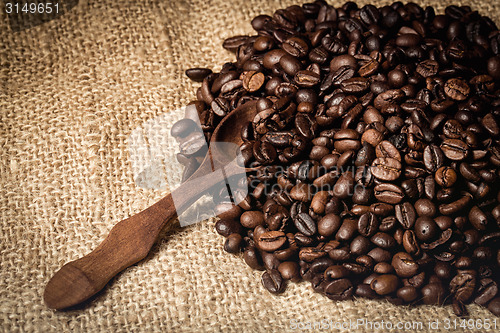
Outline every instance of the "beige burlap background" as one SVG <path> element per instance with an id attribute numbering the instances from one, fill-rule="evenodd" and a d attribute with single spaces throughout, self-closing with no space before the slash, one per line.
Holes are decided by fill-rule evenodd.
<path id="1" fill-rule="evenodd" d="M 143 190 L 135 185 L 128 158 L 127 138 L 133 130 L 149 119 L 165 114 L 190 102 L 198 85 L 189 81 L 183 74 L 185 69 L 194 66 L 206 66 L 217 70 L 234 56 L 221 47 L 222 41 L 231 35 L 251 32 L 250 19 L 260 13 L 270 13 L 295 1 L 276 0 L 270 1 L 175 0 L 171 1 L 81 1 L 72 11 L 53 21 L 19 32 L 12 32 L 2 8 L 0 27 L 0 329 L 4 332 L 57 332 L 168 331 L 189 332 L 212 331 L 255 332 L 292 330 L 291 321 L 313 322 L 325 319 L 334 322 L 347 322 L 365 318 L 372 321 L 422 322 L 426 332 L 430 320 L 440 319 L 443 332 L 443 319 L 455 319 L 451 309 L 427 306 L 413 308 L 397 307 L 384 302 L 361 300 L 342 302 L 333 302 L 313 292 L 308 283 L 292 284 L 282 296 L 271 296 L 260 284 L 261 273 L 249 269 L 240 257 L 223 253 L 223 239 L 215 233 L 213 220 L 182 229 L 168 231 L 146 260 L 120 274 L 94 301 L 82 309 L 68 312 L 56 312 L 44 307 L 42 296 L 45 285 L 54 272 L 67 262 L 86 254 L 99 244 L 116 222 L 143 209 L 165 195 L 166 191 Z M 494 21 L 499 22 L 500 2 L 486 0 L 475 6 L 483 14 L 493 15 Z M 489 312 L 476 306 L 470 306 L 472 319 L 493 319 Z M 441 13 L 448 1 L 423 1 L 435 5 Z"/>

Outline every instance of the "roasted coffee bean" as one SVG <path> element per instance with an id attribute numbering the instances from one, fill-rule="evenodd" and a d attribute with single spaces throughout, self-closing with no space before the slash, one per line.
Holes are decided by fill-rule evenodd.
<path id="1" fill-rule="evenodd" d="M 241 224 L 236 221 L 232 219 L 222 219 L 218 221 L 217 221 L 215 225 L 216 231 L 221 235 L 225 237 L 227 237 L 231 234 L 237 233 L 241 233 L 242 229 L 242 228 Z"/>
<path id="2" fill-rule="evenodd" d="M 380 158 L 390 158 L 395 159 L 400 162 L 401 162 L 401 156 L 398 150 L 391 142 L 387 141 L 381 141 L 376 147 L 375 152 L 377 157 Z"/>
<path id="3" fill-rule="evenodd" d="M 271 252 L 276 250 L 285 244 L 286 240 L 285 234 L 280 231 L 267 231 L 258 236 L 255 240 L 258 247 L 265 251 Z"/>
<path id="4" fill-rule="evenodd" d="M 262 278 L 261 280 L 264 287 L 270 292 L 274 294 L 278 294 L 283 292 L 285 287 L 285 284 L 282 277 L 280 273 L 277 269 L 272 269 L 263 273 Z"/>
<path id="5" fill-rule="evenodd" d="M 457 179 L 457 175 L 454 169 L 446 166 L 443 166 L 438 169 L 435 174 L 435 181 L 441 186 L 446 187 L 450 187 L 454 185 Z"/>
<path id="6" fill-rule="evenodd" d="M 419 266 L 415 260 L 408 253 L 404 252 L 400 252 L 395 254 L 392 260 L 391 264 L 394 269 L 399 277 L 407 278 L 416 275 L 419 269 Z"/>
<path id="7" fill-rule="evenodd" d="M 452 160 L 460 161 L 466 158 L 469 152 L 468 149 L 467 144 L 460 140 L 456 139 L 445 139 L 441 145 L 441 149 L 446 157 Z"/>
<path id="8" fill-rule="evenodd" d="M 488 310 L 492 313 L 497 316 L 500 316 L 500 297 L 497 297 L 495 298 L 489 302 L 488 306 Z"/>
<path id="9" fill-rule="evenodd" d="M 236 253 L 240 251 L 242 242 L 243 239 L 239 233 L 233 233 L 228 236 L 224 245 L 224 250 L 229 253 Z"/>
<path id="10" fill-rule="evenodd" d="M 400 222 L 404 229 L 410 229 L 414 226 L 417 216 L 414 206 L 410 203 L 409 202 L 405 202 L 405 203 L 397 205 L 395 209 L 396 218 Z"/>
<path id="11" fill-rule="evenodd" d="M 436 215 L 437 211 L 436 205 L 430 200 L 425 198 L 416 201 L 414 205 L 415 210 L 418 216 L 424 216 L 433 217 Z"/>
<path id="12" fill-rule="evenodd" d="M 475 229 L 478 230 L 483 231 L 481 230 L 486 230 L 488 222 L 488 218 L 486 214 L 477 206 L 473 206 L 469 212 L 468 217 L 470 222 Z"/>
<path id="13" fill-rule="evenodd" d="M 259 211 L 246 211 L 241 215 L 240 220 L 241 225 L 246 228 L 253 229 L 257 226 L 259 225 L 263 225 L 265 221 L 265 218 L 263 213 Z"/>
<path id="14" fill-rule="evenodd" d="M 300 270 L 299 266 L 296 262 L 292 261 L 284 261 L 286 262 L 282 262 L 278 267 L 278 270 L 284 280 L 290 280 L 294 282 L 296 282 L 300 281 Z"/>
<path id="15" fill-rule="evenodd" d="M 206 77 L 213 72 L 211 70 L 207 68 L 192 68 L 187 70 L 186 69 L 185 74 L 192 80 L 198 82 L 202 82 L 205 77 Z"/>
<path id="16" fill-rule="evenodd" d="M 433 76 L 437 74 L 439 70 L 439 65 L 437 61 L 433 60 L 425 60 L 417 65 L 416 70 L 417 73 L 426 78 L 429 77 Z"/>
<path id="17" fill-rule="evenodd" d="M 425 285 L 421 290 L 423 304 L 433 305 L 436 304 L 440 305 L 444 303 L 446 292 L 444 288 L 441 283 L 432 283 Z"/>
<path id="18" fill-rule="evenodd" d="M 377 200 L 390 204 L 397 204 L 401 202 L 405 195 L 403 190 L 399 187 L 393 184 L 387 183 L 383 183 L 375 186 L 374 191 L 374 195 Z"/>
<path id="19" fill-rule="evenodd" d="M 341 220 L 339 216 L 334 214 L 327 214 L 318 221 L 317 230 L 318 228 L 318 233 L 323 236 L 328 237 L 336 233 L 337 232 L 341 225 Z"/>
<path id="20" fill-rule="evenodd" d="M 427 146 L 424 150 L 423 155 L 423 161 L 426 169 L 430 172 L 435 172 L 443 165 L 445 157 L 439 146 L 435 145 L 436 144 L 432 144 Z"/>
<path id="21" fill-rule="evenodd" d="M 374 236 L 371 237 L 372 244 L 373 243 L 377 246 L 383 249 L 390 249 L 396 246 L 396 240 L 390 235 L 386 233 L 381 232 L 377 232 Z"/>
<path id="22" fill-rule="evenodd" d="M 243 258 L 247 265 L 256 270 L 264 270 L 263 266 L 262 259 L 259 253 L 255 248 L 251 247 L 247 248 L 244 252 Z"/>
<path id="23" fill-rule="evenodd" d="M 351 281 L 347 279 L 339 279 L 332 281 L 325 286 L 324 292 L 327 297 L 331 299 L 336 301 L 341 300 L 346 300 L 351 298 L 354 293 L 354 288 Z"/>
<path id="24" fill-rule="evenodd" d="M 316 223 L 312 218 L 311 216 L 305 213 L 299 213 L 293 220 L 298 230 L 306 236 L 310 236 L 314 235 L 317 231 L 317 228 Z"/>
<path id="25" fill-rule="evenodd" d="M 394 292 L 398 289 L 399 283 L 398 277 L 392 274 L 384 274 L 386 275 L 381 275 L 377 277 L 372 281 L 370 285 L 372 289 L 373 290 L 379 295 L 386 295 L 390 294 Z"/>
<path id="26" fill-rule="evenodd" d="M 423 216 L 425 217 L 420 217 L 416 220 L 415 225 L 415 235 L 420 241 L 428 243 L 434 239 L 435 239 L 439 231 L 439 228 L 432 218 Z"/>
<path id="27" fill-rule="evenodd" d="M 401 163 L 397 160 L 393 158 L 388 158 L 380 158 L 375 159 L 372 165 L 371 170 L 372 174 L 377 178 L 383 181 L 393 181 L 399 178 L 401 174 Z"/>
<path id="28" fill-rule="evenodd" d="M 444 91 L 447 96 L 452 99 L 456 100 L 461 101 L 465 100 L 468 96 L 470 92 L 470 88 L 466 82 L 466 81 L 460 79 L 452 78 L 447 81 L 444 86 Z"/>

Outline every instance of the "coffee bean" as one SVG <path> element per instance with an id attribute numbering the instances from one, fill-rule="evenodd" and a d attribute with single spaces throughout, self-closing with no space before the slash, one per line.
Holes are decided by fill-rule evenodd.
<path id="1" fill-rule="evenodd" d="M 394 184 L 386 183 L 376 185 L 374 189 L 374 194 L 377 200 L 390 204 L 397 204 L 401 202 L 405 195 L 402 189 Z"/>
<path id="2" fill-rule="evenodd" d="M 300 270 L 299 266 L 296 262 L 292 261 L 285 261 L 287 262 L 283 262 L 278 266 L 278 270 L 284 280 L 290 280 L 294 282 L 296 282 L 300 281 Z"/>
<path id="3" fill-rule="evenodd" d="M 422 299 L 423 303 L 426 304 L 430 305 L 437 304 L 442 305 L 445 299 L 445 294 L 446 292 L 444 288 L 441 284 L 442 283 L 431 283 L 426 285 L 421 289 Z"/>
<path id="4" fill-rule="evenodd" d="M 395 254 L 392 260 L 391 264 L 396 272 L 396 274 L 400 277 L 406 278 L 414 276 L 419 271 L 419 266 L 409 254 L 405 252 L 400 252 Z"/>
<path id="5" fill-rule="evenodd" d="M 454 185 L 457 179 L 457 175 L 454 169 L 451 168 L 446 166 L 442 166 L 436 171 L 435 176 L 435 181 L 441 186 L 446 187 L 450 187 Z"/>
<path id="6" fill-rule="evenodd" d="M 445 156 L 450 159 L 459 161 L 465 159 L 469 153 L 468 149 L 467 144 L 460 140 L 456 139 L 448 139 L 444 140 L 440 147 Z"/>
<path id="7" fill-rule="evenodd" d="M 221 235 L 225 237 L 227 237 L 231 234 L 236 233 L 240 233 L 242 229 L 240 224 L 236 221 L 231 219 L 222 219 L 218 221 L 217 221 L 215 225 L 216 231 Z"/>
<path id="8" fill-rule="evenodd" d="M 437 225 L 432 218 L 428 217 L 419 217 L 415 223 L 415 235 L 419 240 L 427 243 L 433 240 L 437 235 L 439 229 Z"/>
<path id="9" fill-rule="evenodd" d="M 414 207 L 411 203 L 407 202 L 405 202 L 405 203 L 397 205 L 395 208 L 395 212 L 397 220 L 398 220 L 403 227 L 403 228 L 408 230 L 409 229 L 413 228 L 414 225 L 416 221 L 417 215 Z"/>
<path id="10" fill-rule="evenodd" d="M 390 249 L 396 246 L 396 240 L 390 235 L 386 233 L 381 232 L 377 232 L 374 236 L 371 237 L 372 244 L 373 243 L 377 246 L 383 249 Z"/>
<path id="11" fill-rule="evenodd" d="M 285 285 L 280 273 L 277 269 L 272 269 L 263 273 L 262 278 L 261 280 L 264 287 L 270 292 L 274 294 L 278 294 L 283 292 L 285 287 Z"/>
<path id="12" fill-rule="evenodd" d="M 430 172 L 435 172 L 443 165 L 445 156 L 439 147 L 440 146 L 434 145 L 436 144 L 432 144 L 427 146 L 424 150 L 423 155 L 423 161 L 426 169 Z"/>
<path id="13" fill-rule="evenodd" d="M 466 99 L 468 96 L 470 92 L 470 88 L 465 81 L 460 79 L 453 78 L 446 81 L 446 82 L 444 86 L 444 91 L 446 95 L 450 98 L 458 101 L 462 101 Z"/>
<path id="14" fill-rule="evenodd" d="M 186 76 L 187 76 L 192 80 L 196 82 L 202 82 L 205 77 L 206 77 L 213 72 L 211 70 L 207 68 L 192 68 L 185 71 Z"/>
<path id="15" fill-rule="evenodd" d="M 488 218 L 486 214 L 477 206 L 473 206 L 469 212 L 468 217 L 470 222 L 476 230 L 486 230 L 488 222 Z"/>
<path id="16" fill-rule="evenodd" d="M 398 287 L 399 283 L 398 279 L 395 275 L 391 274 L 384 274 L 386 275 L 381 275 L 377 277 L 372 281 L 370 285 L 372 289 L 373 290 L 379 295 L 387 295 L 392 293 L 396 291 Z"/>
<path id="17" fill-rule="evenodd" d="M 235 253 L 239 252 L 241 247 L 242 239 L 241 235 L 237 233 L 233 233 L 227 237 L 226 241 L 224 245 L 224 250 L 229 253 Z"/>
<path id="18" fill-rule="evenodd" d="M 296 226 L 298 230 L 304 234 L 306 236 L 310 236 L 314 235 L 317 231 L 317 228 L 316 223 L 311 217 L 311 216 L 305 213 L 299 213 L 294 219 L 295 226 Z"/>
<path id="19" fill-rule="evenodd" d="M 372 165 L 371 170 L 372 174 L 377 178 L 384 181 L 392 181 L 397 179 L 401 174 L 401 163 L 397 160 L 393 158 L 388 158 L 380 158 L 375 159 Z"/>
<path id="20" fill-rule="evenodd" d="M 343 300 L 351 299 L 354 292 L 354 288 L 350 280 L 346 279 L 338 279 L 328 283 L 325 287 L 324 292 L 327 297 L 336 301 Z"/>
<path id="21" fill-rule="evenodd" d="M 437 74 L 439 70 L 439 65 L 437 61 L 431 60 L 425 60 L 417 65 L 416 72 L 425 78 L 433 76 Z"/>
<path id="22" fill-rule="evenodd" d="M 267 231 L 258 236 L 255 240 L 258 247 L 264 251 L 271 252 L 276 250 L 285 244 L 286 240 L 285 234 L 280 231 Z"/>

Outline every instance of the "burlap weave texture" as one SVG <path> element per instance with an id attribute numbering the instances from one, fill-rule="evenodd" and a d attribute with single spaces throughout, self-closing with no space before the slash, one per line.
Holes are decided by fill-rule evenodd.
<path id="1" fill-rule="evenodd" d="M 0 332 L 112 332 L 116 331 L 237 332 L 291 331 L 291 321 L 316 322 L 326 319 L 334 322 L 349 322 L 363 318 L 373 321 L 422 322 L 426 332 L 428 322 L 437 319 L 456 319 L 450 307 L 423 306 L 412 308 L 394 306 L 385 302 L 361 300 L 334 302 L 312 291 L 309 283 L 291 284 L 282 296 L 271 296 L 260 284 L 261 273 L 251 270 L 240 257 L 223 253 L 223 238 L 215 233 L 213 220 L 182 229 L 170 230 L 164 235 L 146 260 L 120 274 L 92 303 L 81 309 L 68 312 L 55 312 L 45 307 L 42 298 L 45 285 L 55 271 L 65 263 L 83 256 L 97 246 L 116 222 L 149 206 L 165 195 L 166 191 L 144 190 L 135 185 L 127 156 L 127 138 L 133 130 L 149 119 L 166 114 L 188 103 L 195 95 L 197 85 L 184 76 L 184 69 L 197 66 L 208 67 L 218 71 L 224 62 L 234 60 L 234 56 L 222 48 L 222 41 L 229 36 L 253 32 L 249 22 L 253 16 L 262 13 L 270 14 L 275 10 L 298 2 L 291 0 L 173 1 L 81 1 L 74 9 L 57 19 L 23 31 L 12 32 L 2 8 L 0 21 Z M 492 0 L 467 3 L 500 23 L 500 1 Z M 488 311 L 477 306 L 470 306 L 472 319 L 494 319 Z M 440 13 L 449 2 L 435 0 L 416 3 L 435 6 Z M 378 5 L 390 3 L 382 0 Z"/>

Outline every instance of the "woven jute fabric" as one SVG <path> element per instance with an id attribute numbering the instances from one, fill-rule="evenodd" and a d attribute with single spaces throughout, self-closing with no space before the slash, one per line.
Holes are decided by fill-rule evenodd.
<path id="1" fill-rule="evenodd" d="M 49 22 L 17 32 L 12 31 L 3 7 L 0 22 L 0 332 L 112 332 L 116 331 L 237 332 L 293 331 L 296 326 L 311 323 L 312 332 L 344 324 L 344 331 L 371 331 L 362 327 L 354 329 L 348 325 L 362 319 L 373 322 L 423 323 L 423 331 L 453 331 L 454 316 L 451 307 L 420 306 L 412 308 L 395 306 L 383 301 L 356 300 L 336 303 L 312 291 L 309 283 L 290 284 L 284 294 L 275 297 L 263 289 L 260 281 L 261 273 L 250 269 L 239 256 L 223 253 L 223 238 L 215 232 L 213 219 L 182 229 L 174 228 L 166 231 L 147 259 L 121 273 L 90 303 L 81 309 L 64 312 L 52 311 L 45 306 L 42 298 L 44 287 L 52 275 L 65 263 L 87 254 L 101 242 L 115 223 L 151 205 L 166 194 L 169 190 L 147 190 L 136 185 L 128 157 L 128 138 L 132 131 L 149 120 L 169 113 L 193 100 L 198 84 L 190 81 L 184 74 L 185 69 L 197 66 L 208 67 L 218 71 L 224 62 L 234 60 L 234 56 L 222 48 L 222 40 L 233 35 L 252 33 L 250 19 L 259 13 L 272 14 L 274 10 L 297 2 L 285 0 L 190 0 L 173 1 L 82 1 L 69 12 Z M 467 3 L 499 23 L 500 2 L 485 0 Z M 471 318 L 476 320 L 495 319 L 488 311 L 477 306 L 470 306 Z M 450 1 L 416 1 L 424 5 L 434 5 L 440 13 Z M 428 324 L 439 319 L 439 329 L 430 329 Z M 443 322 L 451 319 L 452 329 L 446 330 Z M 413 331 L 405 328 L 392 331 Z M 390 3 L 382 0 L 378 5 Z M 375 331 L 388 332 L 382 328 Z"/>

